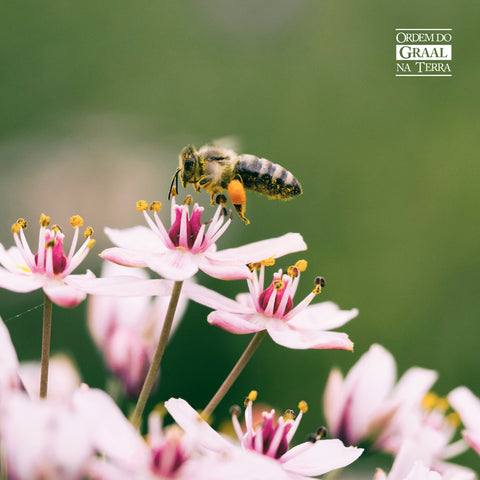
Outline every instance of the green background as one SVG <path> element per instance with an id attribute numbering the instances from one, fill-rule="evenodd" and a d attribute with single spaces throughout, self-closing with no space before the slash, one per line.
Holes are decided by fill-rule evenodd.
<path id="1" fill-rule="evenodd" d="M 95 2 L 2 2 L 0 20 L 1 99 L 0 134 L 1 178 L 0 242 L 11 246 L 10 226 L 20 215 L 30 221 L 29 240 L 35 243 L 37 218 L 43 211 L 67 227 L 70 215 L 78 213 L 96 228 L 97 253 L 109 245 L 102 227 L 127 227 L 143 222 L 133 205 L 139 198 L 164 201 L 180 148 L 187 144 L 201 145 L 224 136 L 237 135 L 242 151 L 265 157 L 290 169 L 302 184 L 305 194 L 291 202 L 272 201 L 254 193 L 248 194 L 247 213 L 252 225 L 245 227 L 237 218 L 218 246 L 225 248 L 293 231 L 303 233 L 309 251 L 277 262 L 283 268 L 302 257 L 310 262 L 297 294 L 299 300 L 310 291 L 315 275 L 325 275 L 328 284 L 321 297 L 361 311 L 359 317 L 343 328 L 355 343 L 355 354 L 341 351 L 293 351 L 266 340 L 218 410 L 217 419 L 225 418 L 229 404 L 239 403 L 250 389 L 257 388 L 261 400 L 285 410 L 305 398 L 311 407 L 298 439 L 325 422 L 320 408 L 322 391 L 330 368 L 337 364 L 345 372 L 374 341 L 382 344 L 395 355 L 401 373 L 414 364 L 438 370 L 441 376 L 434 390 L 442 394 L 463 383 L 480 396 L 478 369 L 479 301 L 478 160 L 479 3 L 470 1 L 271 1 Z M 186 316 L 166 352 L 156 401 L 180 395 L 199 408 L 206 404 L 250 339 L 230 334 L 205 323 L 208 309 L 191 303 Z M 453 27 L 453 78 L 395 78 L 395 31 L 396 27 Z M 103 387 L 106 374 L 85 326 L 86 303 L 73 310 L 54 308 L 52 350 L 72 353 L 86 383 Z M 42 302 L 41 293 L 23 295 L 0 291 L 0 313 L 10 329 L 20 359 L 39 359 L 42 309 L 11 318 Z M 199 275 L 197 281 L 231 296 L 246 289 L 244 282 L 220 282 Z M 93 252 L 84 264 L 99 274 L 100 262 Z M 462 460 L 478 469 L 479 458 L 471 454 Z M 206 205 L 209 197 L 203 192 L 197 199 Z"/>

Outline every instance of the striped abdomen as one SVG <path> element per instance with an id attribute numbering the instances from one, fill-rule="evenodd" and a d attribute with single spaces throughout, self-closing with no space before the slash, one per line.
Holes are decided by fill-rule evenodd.
<path id="1" fill-rule="evenodd" d="M 286 199 L 291 198 L 302 193 L 301 186 L 293 174 L 281 166 L 263 158 L 259 158 L 253 155 L 246 154 L 239 156 L 233 172 L 239 175 L 242 179 L 245 188 L 250 189 L 269 196 L 271 198 Z"/>

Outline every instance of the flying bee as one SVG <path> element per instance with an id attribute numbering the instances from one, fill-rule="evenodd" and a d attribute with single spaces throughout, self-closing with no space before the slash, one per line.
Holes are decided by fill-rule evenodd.
<path id="1" fill-rule="evenodd" d="M 172 179 L 169 195 L 170 199 L 174 183 L 178 184 L 178 175 L 184 187 L 192 183 L 197 194 L 203 187 L 211 196 L 211 204 L 214 205 L 217 194 L 226 190 L 235 209 L 242 220 L 248 225 L 249 221 L 245 216 L 246 200 L 246 189 L 253 190 L 274 199 L 287 200 L 302 193 L 301 186 L 295 177 L 285 168 L 266 159 L 247 154 L 238 155 L 233 150 L 215 145 L 207 145 L 196 151 L 193 146 L 186 146 L 179 155 L 179 165 Z"/>

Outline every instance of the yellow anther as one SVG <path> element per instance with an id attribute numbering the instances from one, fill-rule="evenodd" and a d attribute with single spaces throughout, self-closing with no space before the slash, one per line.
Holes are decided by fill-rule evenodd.
<path id="1" fill-rule="evenodd" d="M 142 200 L 136 202 L 136 207 L 138 212 L 144 211 L 148 209 L 148 204 L 146 201 Z"/>
<path id="2" fill-rule="evenodd" d="M 89 249 L 93 248 L 93 247 L 95 244 L 95 239 L 90 239 L 87 245 L 87 246 Z"/>
<path id="3" fill-rule="evenodd" d="M 294 266 L 289 266 L 287 270 L 287 275 L 288 275 L 293 278 L 295 278 L 299 276 L 299 271 L 298 267 Z"/>
<path id="4" fill-rule="evenodd" d="M 185 205 L 191 205 L 193 203 L 193 199 L 191 195 L 188 195 L 185 199 L 183 203 Z"/>
<path id="5" fill-rule="evenodd" d="M 157 201 L 155 201 L 151 203 L 149 208 L 150 208 L 151 211 L 160 212 L 162 207 L 162 206 L 161 202 Z"/>
<path id="6" fill-rule="evenodd" d="M 52 229 L 55 233 L 62 232 L 62 228 L 58 225 L 56 224 L 52 226 Z"/>
<path id="7" fill-rule="evenodd" d="M 429 410 L 433 410 L 437 404 L 439 399 L 438 395 L 432 392 L 428 392 L 423 398 L 421 404 L 423 408 Z"/>
<path id="8" fill-rule="evenodd" d="M 250 263 L 248 264 L 247 265 L 248 269 L 249 267 L 250 272 L 252 272 L 256 270 L 255 264 L 254 263 Z"/>
<path id="9" fill-rule="evenodd" d="M 273 266 L 275 263 L 275 259 L 272 257 L 270 257 L 266 259 L 261 261 L 260 264 L 264 266 Z"/>
<path id="10" fill-rule="evenodd" d="M 26 220 L 22 219 L 24 218 L 19 218 L 16 223 L 17 223 L 22 227 L 20 228 L 25 229 L 27 228 L 27 224 Z"/>
<path id="11" fill-rule="evenodd" d="M 47 227 L 50 223 L 50 217 L 49 217 L 42 213 L 40 217 L 39 224 L 43 227 Z"/>
<path id="12" fill-rule="evenodd" d="M 274 280 L 273 283 L 274 289 L 278 291 L 283 289 L 285 286 L 284 282 L 281 280 Z"/>
<path id="13" fill-rule="evenodd" d="M 284 420 L 293 420 L 295 418 L 295 414 L 293 410 L 289 409 L 285 411 L 283 416 Z"/>
<path id="14" fill-rule="evenodd" d="M 313 290 L 311 291 L 316 295 L 317 295 L 321 293 L 321 286 L 319 285 L 315 285 Z"/>
<path id="15" fill-rule="evenodd" d="M 11 228 L 12 233 L 17 234 L 15 233 L 19 233 L 22 228 L 20 224 L 17 222 L 13 224 Z"/>
<path id="16" fill-rule="evenodd" d="M 308 406 L 306 402 L 302 400 L 302 401 L 299 402 L 298 407 L 301 412 L 305 414 L 308 410 Z"/>
<path id="17" fill-rule="evenodd" d="M 446 419 L 449 424 L 456 428 L 460 427 L 461 423 L 461 419 L 458 413 L 456 412 L 452 412 L 447 415 L 446 414 Z"/>
<path id="18" fill-rule="evenodd" d="M 70 223 L 73 228 L 75 228 L 83 226 L 84 221 L 82 217 L 79 215 L 75 215 L 70 218 Z"/>
<path id="19" fill-rule="evenodd" d="M 91 226 L 87 227 L 84 233 L 84 237 L 86 238 L 90 237 L 94 234 L 94 230 Z"/>
<path id="20" fill-rule="evenodd" d="M 301 272 L 305 271 L 307 267 L 308 263 L 307 261 L 302 259 L 302 260 L 297 261 L 295 265 L 298 269 Z"/>
<path id="21" fill-rule="evenodd" d="M 53 240 L 51 240 L 46 243 L 46 248 L 53 248 L 55 245 L 55 241 Z"/>
<path id="22" fill-rule="evenodd" d="M 447 411 L 450 407 L 450 405 L 446 397 L 440 397 L 438 400 L 436 406 L 435 404 L 435 409 L 443 413 Z"/>

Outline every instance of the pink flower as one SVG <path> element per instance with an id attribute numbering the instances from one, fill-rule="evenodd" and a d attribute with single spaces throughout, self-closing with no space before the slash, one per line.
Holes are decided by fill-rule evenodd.
<path id="1" fill-rule="evenodd" d="M 49 400 L 31 399 L 22 392 L 13 392 L 0 407 L 0 436 L 7 460 L 8 478 L 19 480 L 80 480 L 84 475 L 87 463 L 94 453 L 88 427 L 80 416 L 67 405 Z"/>
<path id="2" fill-rule="evenodd" d="M 0 262 L 4 268 L 0 268 L 0 287 L 17 292 L 28 292 L 42 288 L 51 301 L 63 307 L 74 307 L 86 298 L 86 293 L 71 285 L 71 281 L 77 278 L 94 278 L 93 274 L 89 272 L 85 275 L 71 275 L 72 271 L 84 260 L 95 241 L 91 238 L 93 231 L 89 226 L 85 231 L 86 240 L 76 253 L 75 251 L 79 233 L 79 227 L 83 225 L 83 219 L 79 216 L 71 216 L 71 225 L 75 228 L 74 237 L 68 255 L 65 254 L 63 244 L 64 236 L 59 227 L 54 225 L 51 230 L 47 228 L 50 221 L 49 217 L 42 214 L 40 221 L 40 229 L 38 249 L 37 253 L 33 254 L 25 238 L 24 231 L 27 225 L 25 220 L 20 219 L 12 226 L 12 230 L 16 246 L 11 248 L 7 251 L 0 244 Z"/>
<path id="3" fill-rule="evenodd" d="M 464 440 L 480 455 L 480 399 L 473 394 L 468 388 L 462 386 L 455 389 L 448 395 L 448 399 L 453 408 L 457 411 L 466 429 L 462 433 Z"/>
<path id="4" fill-rule="evenodd" d="M 345 333 L 327 331 L 341 326 L 359 314 L 357 309 L 342 311 L 333 302 L 325 302 L 314 305 L 309 305 L 311 301 L 321 290 L 321 284 L 325 281 L 317 276 L 313 290 L 304 300 L 294 307 L 293 300 L 300 278 L 300 272 L 307 264 L 303 260 L 288 269 L 288 274 L 282 275 L 282 269 L 274 274 L 270 285 L 264 290 L 264 261 L 259 268 L 261 273 L 258 277 L 256 270 L 252 274 L 252 278 L 247 280 L 250 293 L 239 294 L 234 301 L 204 287 L 195 284 L 189 287 L 188 295 L 191 299 L 216 310 L 208 315 L 208 322 L 232 333 L 243 334 L 258 332 L 266 329 L 275 342 L 288 348 L 301 349 L 315 348 L 320 349 L 340 349 L 353 350 L 353 344 Z"/>
<path id="5" fill-rule="evenodd" d="M 19 369 L 19 364 L 16 352 L 11 340 L 11 338 L 8 330 L 0 317 L 0 403 L 12 391 L 22 389 L 21 381 L 18 373 Z"/>
<path id="6" fill-rule="evenodd" d="M 140 392 L 155 351 L 163 324 L 170 297 L 165 295 L 155 297 L 154 301 L 147 297 L 137 297 L 121 298 L 106 296 L 94 296 L 89 299 L 88 318 L 88 325 L 94 339 L 102 354 L 108 369 L 122 381 L 125 391 L 128 395 L 137 397 Z M 131 276 L 146 282 L 148 278 L 144 270 L 124 267 L 105 261 L 102 270 L 102 277 L 109 278 L 122 275 L 127 269 Z M 181 294 L 175 315 L 172 333 L 182 317 L 188 300 Z"/>
<path id="7" fill-rule="evenodd" d="M 305 402 L 299 402 L 300 412 L 295 420 L 293 412 L 289 411 L 274 424 L 274 411 L 263 413 L 264 421 L 262 425 L 254 426 L 252 420 L 252 401 L 256 396 L 256 392 L 252 392 L 246 400 L 247 404 L 245 415 L 246 432 L 244 433 L 238 421 L 238 408 L 233 408 L 232 422 L 242 447 L 232 444 L 209 426 L 185 400 L 172 398 L 165 403 L 166 408 L 180 426 L 206 450 L 216 452 L 221 455 L 240 455 L 241 450 L 249 452 L 254 463 L 256 458 L 268 459 L 267 463 L 262 461 L 262 470 L 248 478 L 274 478 L 268 472 L 270 468 L 275 469 L 281 466 L 286 478 L 295 479 L 313 477 L 350 464 L 360 456 L 363 450 L 352 447 L 346 448 L 339 440 L 320 440 L 312 442 L 306 442 L 290 449 L 289 445 L 297 429 L 303 414 L 307 409 Z M 244 461 L 249 461 L 247 456 Z"/>
<path id="8" fill-rule="evenodd" d="M 402 442 L 406 426 L 412 424 L 412 420 L 419 414 L 422 400 L 437 378 L 436 372 L 416 367 L 412 368 L 405 373 L 395 386 L 396 366 L 392 355 L 380 345 L 374 344 L 358 361 L 343 380 L 340 370 L 334 369 L 330 374 L 324 394 L 324 410 L 329 430 L 332 435 L 340 438 L 350 445 L 355 445 L 368 438 L 375 440 L 375 447 L 393 453 L 397 452 Z"/>
<path id="9" fill-rule="evenodd" d="M 396 457 L 388 477 L 383 470 L 378 468 L 373 480 L 474 480 L 476 476 L 474 472 L 464 467 L 456 466 L 454 470 L 450 470 L 447 472 L 441 473 L 434 469 L 432 469 L 430 464 L 431 460 L 428 449 L 425 449 L 425 445 L 417 441 L 407 440 L 402 445 Z"/>
<path id="10" fill-rule="evenodd" d="M 106 228 L 105 232 L 117 247 L 105 250 L 100 254 L 103 258 L 125 266 L 148 267 L 162 276 L 177 281 L 185 280 L 196 274 L 199 269 L 213 277 L 224 279 L 248 278 L 251 274 L 245 264 L 258 261 L 263 258 L 280 256 L 292 252 L 307 249 L 300 234 L 288 234 L 278 238 L 254 243 L 235 249 L 230 249 L 217 252 L 215 243 L 230 225 L 231 217 L 225 222 L 224 207 L 219 205 L 211 221 L 202 224 L 201 217 L 204 209 L 196 203 L 190 216 L 188 204 L 176 205 L 174 196 L 171 206 L 171 228 L 167 231 L 157 214 L 161 207 L 160 202 L 154 202 L 149 206 L 153 214 L 153 221 L 147 212 L 148 204 L 143 201 L 137 202 L 137 209 L 143 212 L 149 228 L 141 226 L 120 230 Z M 268 248 L 269 254 L 261 257 Z"/>

